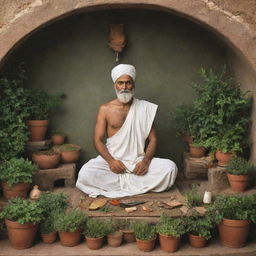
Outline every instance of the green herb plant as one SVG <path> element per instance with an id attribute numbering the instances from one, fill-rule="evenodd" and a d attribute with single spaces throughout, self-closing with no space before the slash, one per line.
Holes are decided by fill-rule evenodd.
<path id="1" fill-rule="evenodd" d="M 23 158 L 12 158 L 12 159 L 4 161 L 0 164 L 0 179 L 5 181 L 11 187 L 16 184 L 21 183 L 30 183 L 32 182 L 32 178 L 35 173 L 38 169 L 39 168 L 30 161 Z"/>
<path id="2" fill-rule="evenodd" d="M 109 221 L 101 220 L 93 218 L 89 218 L 86 223 L 86 224 L 84 228 L 84 234 L 86 237 L 93 238 L 98 238 L 103 237 L 109 233 L 110 231 Z"/>
<path id="3" fill-rule="evenodd" d="M 156 237 L 156 227 L 152 224 L 149 223 L 145 221 L 138 221 L 134 223 L 133 226 L 134 233 L 136 238 L 142 240 L 150 240 Z"/>
<path id="4" fill-rule="evenodd" d="M 253 168 L 253 164 L 252 164 L 245 159 L 241 157 L 235 157 L 231 159 L 231 160 L 226 167 L 227 171 L 231 174 L 236 175 L 245 175 L 249 174 L 249 173 Z"/>
<path id="5" fill-rule="evenodd" d="M 198 190 L 198 185 L 194 184 L 192 184 L 192 187 L 190 191 L 186 193 L 185 192 L 186 204 L 188 207 L 192 207 L 199 206 L 201 203 L 202 205 L 202 197 L 199 195 Z"/>

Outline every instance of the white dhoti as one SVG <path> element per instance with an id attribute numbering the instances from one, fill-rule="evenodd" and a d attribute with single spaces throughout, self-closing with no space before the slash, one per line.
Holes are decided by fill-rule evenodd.
<path id="1" fill-rule="evenodd" d="M 107 139 L 106 146 L 110 154 L 116 159 L 122 161 L 127 168 L 127 172 L 123 174 L 116 174 L 111 171 L 107 162 L 100 156 L 87 162 L 80 170 L 76 186 L 91 197 L 96 197 L 100 195 L 112 198 L 115 198 L 140 194 L 148 192 L 148 191 L 159 192 L 169 189 L 173 185 L 177 175 L 177 168 L 174 162 L 167 159 L 153 158 L 151 162 L 147 173 L 143 176 L 139 176 L 132 173 L 137 163 L 141 161 L 145 154 L 144 150 L 145 146 L 145 142 L 151 129 L 155 116 L 157 108 L 157 105 L 143 100 L 134 99 L 124 123 L 118 132 L 114 135 Z"/>

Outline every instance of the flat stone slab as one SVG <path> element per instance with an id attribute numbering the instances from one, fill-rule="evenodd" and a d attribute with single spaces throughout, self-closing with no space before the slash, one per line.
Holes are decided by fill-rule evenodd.
<path id="1" fill-rule="evenodd" d="M 59 168 L 49 169 L 41 169 L 34 175 L 33 180 L 33 185 L 38 185 L 40 190 L 46 191 L 48 190 L 52 191 L 54 188 L 54 182 L 58 180 L 64 180 L 65 187 L 74 187 L 75 185 L 76 179 L 75 181 L 76 173 L 76 164 L 72 163 L 70 164 L 63 164 L 58 167 Z"/>

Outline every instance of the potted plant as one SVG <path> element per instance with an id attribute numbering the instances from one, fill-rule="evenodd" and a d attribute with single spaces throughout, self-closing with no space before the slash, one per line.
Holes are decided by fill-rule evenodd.
<path id="1" fill-rule="evenodd" d="M 66 134 L 60 131 L 56 131 L 52 133 L 51 136 L 51 140 L 54 146 L 55 145 L 60 145 L 64 144 L 65 140 Z"/>
<path id="2" fill-rule="evenodd" d="M 41 238 L 44 243 L 50 244 L 56 241 L 57 237 L 57 233 L 54 226 L 54 220 L 53 216 L 50 216 L 42 222 L 40 224 L 39 229 Z"/>
<path id="3" fill-rule="evenodd" d="M 66 246 L 70 247 L 78 245 L 80 243 L 81 235 L 81 230 L 84 225 L 86 221 L 86 216 L 82 211 L 75 209 L 70 210 L 65 212 L 57 213 L 55 217 L 54 218 L 54 226 L 55 228 L 58 232 L 61 244 L 64 246 Z"/>
<path id="4" fill-rule="evenodd" d="M 2 186 L 5 199 L 9 199 L 13 197 L 21 197 L 26 198 L 27 194 L 30 184 L 32 181 L 33 174 L 39 169 L 36 165 L 32 164 L 32 162 L 23 158 L 13 158 L 8 161 L 5 161 L 1 163 L 0 168 L 0 178 L 2 181 Z"/>
<path id="5" fill-rule="evenodd" d="M 197 248 L 201 248 L 206 246 L 207 240 L 209 240 L 212 236 L 211 232 L 214 226 L 213 222 L 209 216 L 205 215 L 206 216 L 187 216 L 186 221 L 187 230 L 189 237 L 189 241 L 191 246 Z"/>
<path id="6" fill-rule="evenodd" d="M 192 184 L 192 186 L 191 190 L 185 193 L 186 202 L 185 202 L 187 206 L 191 208 L 194 207 L 198 206 L 202 204 L 202 197 L 199 195 L 198 190 L 198 185 L 194 184 Z"/>
<path id="7" fill-rule="evenodd" d="M 146 252 L 152 251 L 154 249 L 157 236 L 156 233 L 156 227 L 153 225 L 147 222 L 143 221 L 138 221 L 133 224 L 133 228 L 135 235 L 136 239 L 136 243 L 139 250 Z"/>
<path id="8" fill-rule="evenodd" d="M 243 195 L 229 196 L 221 195 L 216 197 L 216 199 L 212 205 L 208 206 L 207 212 L 211 217 L 218 225 L 220 237 L 222 244 L 229 247 L 238 248 L 245 246 L 247 239 L 249 231 L 251 221 L 255 223 L 256 221 L 256 195 L 249 195 L 241 196 Z"/>
<path id="9" fill-rule="evenodd" d="M 47 192 L 42 194 L 41 194 L 38 200 L 37 201 L 39 205 L 43 210 L 43 219 L 40 224 L 39 231 L 40 229 L 40 234 L 43 242 L 48 243 L 52 243 L 56 240 L 57 236 L 57 233 L 54 224 L 54 218 L 58 213 L 62 212 L 67 208 L 68 204 L 67 200 L 67 196 L 61 193 L 55 193 Z"/>
<path id="10" fill-rule="evenodd" d="M 30 134 L 30 141 L 40 141 L 44 140 L 47 129 L 49 122 L 49 115 L 57 108 L 60 103 L 60 96 L 50 95 L 43 91 L 31 91 L 29 99 L 30 111 L 30 120 L 27 122 Z"/>
<path id="11" fill-rule="evenodd" d="M 103 238 L 108 234 L 109 230 L 108 222 L 106 222 L 106 221 L 93 218 L 89 218 L 86 223 L 84 230 L 84 234 L 86 239 L 86 241 L 88 248 L 92 250 L 96 250 L 102 247 L 103 243 Z"/>
<path id="12" fill-rule="evenodd" d="M 120 229 L 119 224 L 118 226 L 118 221 L 114 220 L 112 220 L 107 222 L 108 229 L 107 236 L 108 245 L 112 246 L 113 247 L 119 247 L 121 245 L 123 238 L 123 233 Z"/>
<path id="13" fill-rule="evenodd" d="M 61 156 L 61 159 L 63 163 L 72 163 L 76 162 L 79 158 L 80 157 L 80 153 L 81 147 L 79 145 L 71 144 L 65 144 L 58 146 L 58 145 L 53 147 L 53 150 L 57 152 L 60 152 Z"/>
<path id="14" fill-rule="evenodd" d="M 25 199 L 19 198 L 12 198 L 0 214 L 0 218 L 4 218 L 8 233 L 8 236 L 10 240 L 12 247 L 16 249 L 24 249 L 28 248 L 32 246 L 34 242 L 37 230 L 38 223 L 42 220 L 43 216 L 43 209 L 39 205 L 37 201 L 30 201 Z"/>
<path id="15" fill-rule="evenodd" d="M 181 236 L 186 233 L 186 223 L 184 217 L 176 217 L 176 218 L 168 216 L 163 214 L 160 218 L 160 221 L 157 226 L 157 232 L 159 233 L 159 237 L 160 245 L 161 249 L 166 252 L 174 252 L 178 250 L 180 244 Z"/>
<path id="16" fill-rule="evenodd" d="M 126 219 L 120 219 L 122 220 L 118 220 L 118 225 L 120 230 L 123 234 L 123 238 L 124 242 L 129 243 L 135 242 L 136 240 L 133 228 L 133 221 Z"/>
<path id="17" fill-rule="evenodd" d="M 47 150 L 43 151 L 39 151 L 35 152 L 32 154 L 32 158 L 33 162 L 37 164 L 41 169 L 49 169 L 57 167 L 61 159 L 61 157 L 60 153 L 52 150 Z"/>
<path id="18" fill-rule="evenodd" d="M 249 181 L 249 173 L 252 169 L 253 167 L 254 166 L 245 159 L 240 157 L 236 157 L 232 159 L 226 167 L 228 173 L 227 174 L 230 185 L 232 190 L 237 191 L 243 191 L 247 188 Z"/>

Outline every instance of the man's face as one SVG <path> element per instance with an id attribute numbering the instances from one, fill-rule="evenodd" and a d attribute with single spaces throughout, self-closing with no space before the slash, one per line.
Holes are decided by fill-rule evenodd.
<path id="1" fill-rule="evenodd" d="M 114 84 L 114 85 L 118 100 L 122 102 L 122 103 L 126 103 L 130 102 L 132 98 L 133 98 L 135 85 L 133 79 L 128 75 L 124 75 L 120 77 L 119 77 Z"/>

